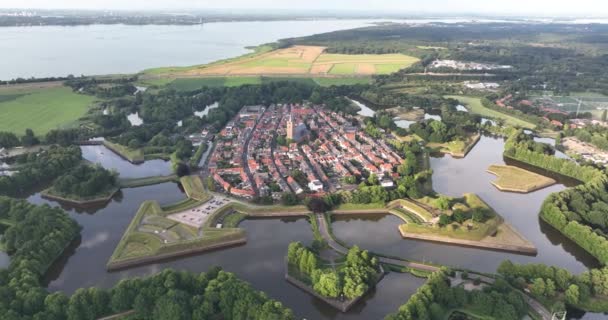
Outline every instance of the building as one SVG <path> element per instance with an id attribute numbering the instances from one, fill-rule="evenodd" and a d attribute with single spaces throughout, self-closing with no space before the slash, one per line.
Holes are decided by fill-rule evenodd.
<path id="1" fill-rule="evenodd" d="M 295 134 L 295 128 L 293 118 L 294 117 L 290 114 L 287 120 L 286 127 L 287 139 L 290 140 L 294 140 Z"/>
<path id="2" fill-rule="evenodd" d="M 311 191 L 316 192 L 322 190 L 323 190 L 323 184 L 318 180 L 312 180 L 314 181 L 309 182 L 308 186 Z"/>

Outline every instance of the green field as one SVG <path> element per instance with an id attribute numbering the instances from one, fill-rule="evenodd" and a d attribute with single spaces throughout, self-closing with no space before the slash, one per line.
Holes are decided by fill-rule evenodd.
<path id="1" fill-rule="evenodd" d="M 507 125 L 531 129 L 537 127 L 533 124 L 515 117 L 495 110 L 489 109 L 483 106 L 480 98 L 468 96 L 455 96 L 445 96 L 445 98 L 450 98 L 455 99 L 464 104 L 470 112 L 478 114 L 485 117 L 503 119 Z"/>
<path id="2" fill-rule="evenodd" d="M 329 78 L 313 78 L 314 82 L 323 87 L 346 85 L 368 84 L 372 81 L 372 77 L 363 76 L 365 77 L 351 77 Z"/>
<path id="3" fill-rule="evenodd" d="M 205 190 L 202 181 L 198 175 L 191 176 L 185 176 L 180 178 L 180 182 L 189 198 L 199 201 L 203 202 L 208 201 L 211 197 Z"/>
<path id="4" fill-rule="evenodd" d="M 376 73 L 379 74 L 390 74 L 398 71 L 406 67 L 402 64 L 375 64 Z"/>
<path id="5" fill-rule="evenodd" d="M 94 98 L 89 96 L 74 93 L 70 88 L 64 87 L 50 87 L 52 88 L 35 89 L 31 90 L 5 89 L 0 90 L 0 130 L 5 131 L 13 132 L 20 135 L 28 128 L 34 130 L 35 134 L 41 136 L 53 129 L 58 128 L 71 127 L 76 125 L 79 118 L 85 115 Z"/>
<path id="6" fill-rule="evenodd" d="M 553 185 L 556 181 L 550 178 L 513 166 L 493 165 L 488 168 L 488 172 L 493 174 L 499 177 L 491 183 L 496 186 L 499 190 L 526 193 L 541 189 L 548 186 Z"/>
<path id="7" fill-rule="evenodd" d="M 338 75 L 351 75 L 355 73 L 356 65 L 357 64 L 351 63 L 341 63 L 337 64 L 334 64 L 329 73 L 331 74 Z"/>

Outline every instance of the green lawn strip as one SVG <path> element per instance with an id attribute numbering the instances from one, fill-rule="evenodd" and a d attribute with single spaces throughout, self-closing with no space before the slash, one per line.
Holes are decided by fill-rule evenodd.
<path id="1" fill-rule="evenodd" d="M 105 140 L 103 143 L 105 147 L 109 149 L 124 158 L 130 162 L 135 163 L 139 163 L 144 162 L 145 158 L 144 159 L 144 154 L 142 149 L 138 149 L 134 150 L 122 145 Z"/>
<path id="2" fill-rule="evenodd" d="M 355 74 L 356 68 L 356 64 L 354 63 L 338 63 L 333 65 L 331 69 L 329 70 L 329 74 L 338 75 L 351 75 Z"/>
<path id="3" fill-rule="evenodd" d="M 170 175 L 168 176 L 160 176 L 140 178 L 126 179 L 121 179 L 119 182 L 121 188 L 134 188 L 146 186 L 159 184 L 169 182 L 174 182 L 178 181 L 177 176 L 175 175 Z"/>
<path id="4" fill-rule="evenodd" d="M 336 86 L 347 85 L 368 84 L 372 82 L 372 78 L 368 76 L 364 76 L 360 77 L 336 77 L 332 78 L 328 77 L 323 78 L 319 77 L 317 78 L 313 78 L 314 82 L 323 87 Z"/>
<path id="5" fill-rule="evenodd" d="M 509 125 L 531 129 L 533 129 L 537 126 L 534 124 L 518 118 L 514 116 L 484 107 L 481 102 L 481 98 L 470 96 L 449 95 L 451 96 L 445 96 L 445 98 L 450 98 L 455 99 L 464 104 L 468 108 L 470 112 L 474 113 L 490 118 L 495 118 L 502 119 Z"/>
<path id="6" fill-rule="evenodd" d="M 143 250 L 142 248 L 146 247 L 145 244 L 156 245 L 160 245 L 160 239 L 150 234 L 138 233 L 136 230 L 141 221 L 146 214 L 159 215 L 163 212 L 157 201 L 146 201 L 141 204 L 139 209 L 124 233 L 123 236 L 118 244 L 109 260 L 108 265 L 120 259 L 132 256 L 131 250 L 139 251 Z M 130 242 L 142 244 L 139 246 L 135 245 L 128 249 L 127 246 Z"/>
<path id="7" fill-rule="evenodd" d="M 396 216 L 397 216 L 403 220 L 407 223 L 415 223 L 420 224 L 424 222 L 419 216 L 401 208 L 394 208 L 389 210 L 389 214 L 390 213 Z"/>
<path id="8" fill-rule="evenodd" d="M 235 210 L 240 211 L 246 213 L 251 213 L 254 215 L 257 213 L 302 213 L 302 215 L 307 215 L 311 212 L 307 207 L 302 205 L 292 206 L 283 206 L 281 205 L 267 206 L 247 205 L 240 203 L 231 204 Z"/>
<path id="9" fill-rule="evenodd" d="M 199 201 L 204 202 L 209 200 L 213 197 L 206 192 L 202 181 L 198 175 L 194 175 L 190 176 L 185 176 L 180 178 L 180 182 L 189 198 Z"/>
<path id="10" fill-rule="evenodd" d="M 381 209 L 386 210 L 386 207 L 384 203 L 378 203 L 360 204 L 350 203 L 346 203 L 340 205 L 333 210 L 334 211 L 351 211 L 364 210 L 377 209 Z"/>
<path id="11" fill-rule="evenodd" d="M 72 194 L 66 194 L 59 192 L 51 186 L 41 192 L 41 195 L 47 197 L 59 200 L 70 202 L 78 203 L 93 202 L 110 200 L 113 196 L 113 195 L 119 191 L 120 187 L 117 186 L 98 191 L 95 195 L 84 197 Z"/>
<path id="12" fill-rule="evenodd" d="M 433 215 L 429 211 L 417 204 L 410 200 L 406 199 L 400 199 L 392 201 L 388 205 L 388 207 L 400 206 L 407 210 L 416 215 L 425 222 L 427 222 L 433 219 Z"/>
<path id="13" fill-rule="evenodd" d="M 401 63 L 387 63 L 385 64 L 375 64 L 376 73 L 379 74 L 389 74 L 394 73 L 408 66 Z"/>
<path id="14" fill-rule="evenodd" d="M 502 222 L 501 218 L 495 217 L 490 219 L 489 219 L 482 223 L 473 222 L 472 220 L 467 220 L 461 225 L 453 223 L 444 227 L 440 227 L 436 225 L 431 226 L 418 224 L 403 224 L 398 227 L 403 233 L 421 234 L 425 234 L 441 236 L 458 239 L 475 241 L 479 241 L 493 233 Z M 463 225 L 468 225 L 470 224 L 472 228 L 470 230 Z"/>
<path id="15" fill-rule="evenodd" d="M 85 115 L 89 107 L 96 98 L 90 96 L 74 93 L 69 87 L 52 87 L 54 88 L 34 89 L 27 91 L 19 91 L 19 96 L 15 96 L 11 91 L 3 92 L 4 101 L 0 101 L 0 127 L 2 131 L 7 131 L 22 135 L 27 128 L 32 129 L 37 136 L 42 136 L 52 129 L 71 127 L 75 125 L 80 118 Z"/>

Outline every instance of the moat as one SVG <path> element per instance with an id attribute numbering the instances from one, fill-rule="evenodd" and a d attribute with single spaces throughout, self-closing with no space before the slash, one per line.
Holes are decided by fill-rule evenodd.
<path id="1" fill-rule="evenodd" d="M 149 275 L 168 267 L 196 272 L 218 265 L 250 282 L 255 288 L 266 292 L 292 309 L 298 317 L 310 319 L 326 318 L 335 319 L 378 319 L 396 310 L 425 280 L 408 274 L 390 273 L 364 301 L 347 313 L 342 314 L 283 280 L 283 260 L 289 243 L 296 240 L 309 245 L 313 238 L 310 225 L 306 219 L 248 219 L 239 225 L 247 231 L 247 244 L 231 248 L 116 272 L 106 272 L 105 264 L 139 206 L 144 200 L 155 199 L 163 206 L 186 198 L 178 183 L 164 183 L 158 185 L 122 190 L 106 206 L 82 209 L 63 206 L 83 228 L 81 236 L 53 266 L 46 278 L 49 290 L 70 293 L 79 288 L 92 286 L 109 287 L 124 278 Z M 449 156 L 431 159 L 434 190 L 455 197 L 467 192 L 475 192 L 538 248 L 538 256 L 527 256 L 402 239 L 397 229 L 401 219 L 388 215 L 368 215 L 340 218 L 333 222 L 334 235 L 345 242 L 376 252 L 416 260 L 469 268 L 484 272 L 494 272 L 501 261 L 507 259 L 521 263 L 543 263 L 566 268 L 576 274 L 600 265 L 592 257 L 539 219 L 538 212 L 541 204 L 548 194 L 565 188 L 563 182 L 529 194 L 502 193 L 489 183 L 495 178 L 485 170 L 490 164 L 503 164 L 502 153 L 504 143 L 501 138 L 483 137 L 465 159 L 454 159 Z M 92 146 L 83 151 L 85 158 L 116 170 L 124 177 L 139 177 L 157 175 L 166 171 L 169 164 L 162 161 L 146 163 L 140 166 L 132 165 L 100 146 Z M 53 206 L 58 204 L 44 199 L 37 193 L 26 198 L 34 204 L 48 203 Z M 597 319 L 605 315 L 587 313 L 582 319 Z"/>

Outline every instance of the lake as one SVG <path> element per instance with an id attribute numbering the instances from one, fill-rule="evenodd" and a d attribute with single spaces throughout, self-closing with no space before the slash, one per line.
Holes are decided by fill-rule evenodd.
<path id="1" fill-rule="evenodd" d="M 183 66 L 203 64 L 244 54 L 252 51 L 245 48 L 275 41 L 283 38 L 296 37 L 367 26 L 374 22 L 388 21 L 379 18 L 378 20 L 332 20 L 304 21 L 230 22 L 211 23 L 198 26 L 156 26 L 104 25 L 77 26 L 11 27 L 0 27 L 0 51 L 2 55 L 0 62 L 0 80 L 8 80 L 19 77 L 25 78 L 76 75 L 90 75 L 135 73 L 150 68 L 168 66 Z"/>

